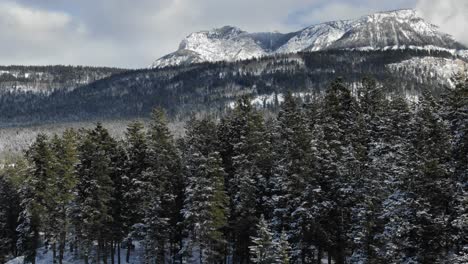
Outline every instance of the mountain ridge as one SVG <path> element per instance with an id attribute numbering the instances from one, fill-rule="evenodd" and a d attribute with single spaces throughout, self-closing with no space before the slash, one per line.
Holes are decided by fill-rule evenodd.
<path id="1" fill-rule="evenodd" d="M 178 50 L 162 57 L 152 64 L 150 68 L 159 68 L 178 65 L 205 62 L 244 60 L 277 54 L 290 53 L 305 51 L 317 51 L 329 49 L 355 49 L 359 48 L 378 49 L 393 47 L 404 47 L 415 46 L 428 48 L 433 47 L 451 50 L 463 50 L 467 48 L 451 36 L 439 31 L 438 27 L 425 21 L 414 9 L 400 9 L 396 10 L 379 12 L 355 19 L 330 21 L 309 26 L 295 32 L 287 33 L 267 32 L 249 33 L 235 26 L 226 26 L 219 28 L 191 33 L 180 43 Z"/>

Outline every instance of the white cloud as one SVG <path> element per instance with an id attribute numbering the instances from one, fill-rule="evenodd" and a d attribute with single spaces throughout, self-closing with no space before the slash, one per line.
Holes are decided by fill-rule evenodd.
<path id="1" fill-rule="evenodd" d="M 104 46 L 105 42 L 96 42 L 91 39 L 88 34 L 85 25 L 78 21 L 68 14 L 63 12 L 52 11 L 36 9 L 12 2 L 0 2 L 0 57 L 3 64 L 79 64 L 88 62 L 92 65 L 98 61 L 93 61 L 91 53 L 96 52 L 96 49 L 104 51 L 106 47 Z"/>
<path id="2" fill-rule="evenodd" d="M 441 31 L 448 33 L 454 36 L 456 40 L 461 41 L 463 44 L 468 45 L 468 36 L 466 28 L 468 24 L 468 2 L 465 0 L 419 0 L 416 7 L 426 19 L 434 24 L 439 26 Z"/>

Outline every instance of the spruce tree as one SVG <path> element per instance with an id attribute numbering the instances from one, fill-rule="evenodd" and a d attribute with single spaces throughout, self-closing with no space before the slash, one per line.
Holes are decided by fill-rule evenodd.
<path id="1" fill-rule="evenodd" d="M 180 245 L 180 230 L 177 225 L 182 219 L 180 212 L 183 204 L 183 184 L 179 156 L 175 147 L 174 141 L 169 131 L 164 112 L 157 109 L 153 113 L 148 132 L 148 167 L 143 174 L 143 178 L 146 183 L 145 197 L 148 197 L 143 201 L 145 204 L 145 224 L 147 231 L 145 242 L 146 250 L 146 261 L 165 261 L 166 257 L 167 249 L 170 249 L 172 258 L 178 250 L 174 249 Z"/>
<path id="2" fill-rule="evenodd" d="M 145 189 L 145 182 L 143 177 L 143 173 L 148 167 L 147 157 L 148 147 L 147 139 L 143 124 L 139 122 L 133 122 L 128 127 L 125 136 L 125 146 L 126 157 L 123 170 L 124 175 L 122 178 L 123 189 L 124 209 L 124 213 L 123 217 L 125 233 L 130 235 L 127 239 L 127 246 L 126 261 L 129 262 L 130 254 L 132 247 L 132 241 L 135 237 L 134 233 L 143 223 L 145 209 L 143 201 L 144 201 Z"/>
<path id="3" fill-rule="evenodd" d="M 416 246 L 412 240 L 412 226 L 415 220 L 414 197 L 410 192 L 414 187 L 413 180 L 416 173 L 416 151 L 412 142 L 415 130 L 414 119 L 407 101 L 401 97 L 394 97 L 390 102 L 388 108 L 384 117 L 386 124 L 383 129 L 381 139 L 381 145 L 373 151 L 373 164 L 376 168 L 386 186 L 384 192 L 385 196 L 382 203 L 382 207 L 378 215 L 379 223 L 382 227 L 380 235 L 376 236 L 378 248 L 377 257 L 383 262 L 402 262 L 406 257 L 410 258 L 410 252 L 416 251 Z"/>
<path id="4" fill-rule="evenodd" d="M 351 238 L 352 246 L 352 252 L 351 261 L 358 262 L 374 262 L 377 258 L 378 241 L 374 238 L 381 230 L 381 225 L 378 218 L 382 207 L 382 202 L 390 194 L 385 185 L 386 177 L 382 165 L 388 165 L 386 162 L 382 163 L 389 145 L 383 138 L 386 123 L 385 112 L 388 103 L 384 96 L 383 87 L 379 87 L 374 79 L 364 78 L 362 82 L 362 87 L 357 90 L 357 98 L 359 109 L 358 137 L 361 141 L 359 162 L 363 165 L 360 174 L 361 174 L 355 185 L 356 203 L 352 209 L 351 215 L 352 227 L 348 236 Z"/>
<path id="5" fill-rule="evenodd" d="M 286 232 L 283 231 L 277 240 L 276 245 L 277 243 L 277 248 L 276 252 L 277 258 L 277 262 L 275 263 L 282 264 L 287 264 L 291 263 L 290 258 L 291 260 L 291 249 L 290 245 L 288 241 Z"/>
<path id="6" fill-rule="evenodd" d="M 20 210 L 20 199 L 16 188 L 9 178 L 9 174 L 5 171 L 6 172 L 0 172 L 0 262 L 5 263 L 9 257 L 16 256 L 16 244 L 17 240 L 16 227 L 19 223 L 17 222 Z"/>
<path id="7" fill-rule="evenodd" d="M 78 147 L 79 162 L 77 166 L 77 170 L 78 180 L 76 188 L 77 192 L 76 202 L 79 211 L 78 218 L 79 225 L 77 229 L 82 251 L 85 263 L 89 263 L 89 259 L 92 255 L 93 244 L 97 240 L 96 257 L 96 261 L 100 261 L 102 250 L 105 246 L 106 239 L 110 232 L 108 224 L 112 221 L 111 208 L 111 204 L 113 189 L 113 183 L 111 178 L 112 168 L 110 148 L 115 143 L 105 128 L 100 123 L 92 130 L 86 131 Z"/>
<path id="8" fill-rule="evenodd" d="M 61 138 L 56 135 L 51 141 L 51 146 L 54 157 L 54 162 L 53 166 L 54 172 L 54 177 L 51 183 L 50 191 L 53 192 L 52 199 L 53 203 L 48 207 L 48 213 L 53 220 L 51 224 L 52 239 L 54 255 L 54 261 L 58 260 L 60 264 L 63 262 L 67 233 L 70 227 L 70 221 L 68 213 L 71 208 L 71 204 L 75 198 L 73 193 L 77 182 L 75 166 L 78 162 L 76 136 L 77 138 L 76 132 L 72 130 L 66 130 Z M 58 257 L 56 252 L 58 249 Z"/>
<path id="9" fill-rule="evenodd" d="M 414 235 L 418 236 L 418 248 L 421 250 L 418 255 L 421 256 L 421 261 L 426 263 L 441 261 L 447 257 L 442 255 L 447 253 L 451 247 L 451 240 L 446 237 L 449 227 L 447 220 L 447 216 L 451 214 L 451 208 L 453 193 L 453 186 L 451 174 L 449 170 L 449 166 L 451 150 L 449 134 L 449 130 L 439 114 L 438 106 L 433 97 L 429 93 L 425 93 L 420 103 L 419 110 L 416 116 L 416 134 L 414 141 L 418 159 L 417 167 L 418 171 L 415 176 L 413 190 L 417 200 L 417 224 L 420 230 Z"/>
<path id="10" fill-rule="evenodd" d="M 224 165 L 227 172 L 227 188 L 230 201 L 230 226 L 232 233 L 232 238 L 235 242 L 234 247 L 234 251 L 235 261 L 244 262 L 248 260 L 249 256 L 249 237 L 261 212 L 265 211 L 263 201 L 266 191 L 268 179 L 271 172 L 270 153 L 270 145 L 268 136 L 265 130 L 263 117 L 252 106 L 248 97 L 243 97 L 237 103 L 232 113 L 222 120 L 219 131 L 221 153 Z"/>
<path id="11" fill-rule="evenodd" d="M 330 220 L 325 227 L 326 231 L 329 235 L 330 243 L 330 247 L 329 251 L 334 253 L 334 258 L 337 263 L 344 263 L 346 254 L 350 243 L 348 236 L 350 229 L 352 207 L 357 203 L 359 196 L 358 189 L 360 178 L 364 170 L 361 160 L 364 156 L 362 134 L 362 129 L 357 102 L 349 90 L 341 80 L 336 80 L 328 89 L 324 99 L 324 104 L 323 111 L 320 122 L 329 153 L 327 155 L 330 163 L 328 166 L 324 191 L 329 194 L 331 205 L 328 209 L 327 215 Z"/>
<path id="12" fill-rule="evenodd" d="M 199 259 L 193 261 L 198 261 L 201 263 L 221 263 L 226 255 L 225 249 L 226 245 L 226 233 L 228 210 L 228 199 L 225 188 L 225 173 L 222 167 L 221 157 L 216 150 L 217 141 L 215 124 L 210 119 L 203 119 L 199 121 L 193 119 L 188 123 L 186 140 L 187 148 L 184 155 L 186 159 L 186 186 L 185 199 L 183 213 L 185 219 L 184 224 L 187 230 L 187 243 L 185 251 L 188 259 L 198 251 Z"/>
<path id="13" fill-rule="evenodd" d="M 468 212 L 468 187 L 466 183 L 468 182 L 468 78 L 466 73 L 459 75 L 454 78 L 455 87 L 448 90 L 442 101 L 443 105 L 442 112 L 444 118 L 448 123 L 451 134 L 452 158 L 451 167 L 453 171 L 453 201 L 451 205 L 452 211 L 450 219 L 452 228 L 450 234 L 450 239 L 454 242 L 455 254 L 461 259 L 466 258 L 468 243 L 468 230 L 467 226 Z"/>
<path id="14" fill-rule="evenodd" d="M 286 230 L 291 234 L 293 245 L 299 247 L 292 250 L 295 252 L 294 259 L 299 258 L 301 262 L 306 262 L 307 255 L 311 254 L 310 250 L 312 242 L 310 233 L 312 229 L 308 212 L 310 208 L 306 208 L 311 204 L 306 202 L 305 194 L 307 189 L 314 189 L 318 186 L 312 174 L 311 133 L 304 112 L 297 99 L 293 97 L 291 93 L 287 93 L 278 115 L 278 131 L 279 141 L 275 144 L 276 152 L 281 153 L 275 165 L 274 176 L 274 192 L 273 190 L 275 204 L 274 223 L 276 231 Z"/>
<path id="15" fill-rule="evenodd" d="M 47 136 L 41 134 L 37 136 L 36 140 L 27 152 L 27 157 L 30 165 L 28 174 L 22 185 L 20 192 L 22 212 L 20 213 L 19 224 L 17 230 L 19 234 L 18 245 L 19 250 L 25 255 L 25 263 L 36 263 L 36 250 L 39 244 L 39 234 L 42 226 L 46 231 L 46 238 L 49 238 L 50 232 L 53 224 L 51 214 L 47 211 L 53 204 L 53 196 L 54 192 L 49 191 L 49 187 L 53 186 L 54 172 L 53 170 L 54 158 Z"/>
<path id="16" fill-rule="evenodd" d="M 265 264 L 278 263 L 277 246 L 276 242 L 273 239 L 273 234 L 268 225 L 264 217 L 261 216 L 259 221 L 256 226 L 257 227 L 256 236 L 251 236 L 252 246 L 249 247 L 251 254 L 251 261 L 254 263 Z"/>

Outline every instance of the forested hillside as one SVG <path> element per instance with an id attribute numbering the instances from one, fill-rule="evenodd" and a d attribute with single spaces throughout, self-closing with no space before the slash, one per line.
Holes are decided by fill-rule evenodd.
<path id="1" fill-rule="evenodd" d="M 24 157 L 2 171 L 0 178 L 0 263 L 20 255 L 29 263 L 35 263 L 37 249 L 52 251 L 57 263 L 62 263 L 64 254 L 73 255 L 77 263 L 115 263 L 114 255 L 135 255 L 134 245 L 142 245 L 145 263 L 319 263 L 323 260 L 329 263 L 468 263 L 468 78 L 456 77 L 453 89 L 422 92 L 418 102 L 408 101 L 401 93 L 389 94 L 369 78 L 352 87 L 339 79 L 326 86 L 323 93 L 314 93 L 306 98 L 296 97 L 286 91 L 287 86 L 294 92 L 310 81 L 324 82 L 334 74 L 320 72 L 324 79 L 316 79 L 312 71 L 289 71 L 283 64 L 280 68 L 284 75 L 254 77 L 238 79 L 243 70 L 232 73 L 230 80 L 242 87 L 256 85 L 257 92 L 269 93 L 282 86 L 284 97 L 277 114 L 266 116 L 251 104 L 251 99 L 244 95 L 219 119 L 207 114 L 187 121 L 185 137 L 175 138 L 169 131 L 164 111 L 154 110 L 147 129 L 139 122 L 129 124 L 123 140 L 115 140 L 101 124 L 91 129 L 71 130 L 53 137 L 39 135 Z M 215 80 L 223 83 L 225 79 L 209 77 L 219 67 L 231 73 L 231 64 L 204 64 L 176 70 L 136 72 L 132 77 L 136 84 L 128 87 L 133 97 L 121 90 L 112 98 L 143 99 L 151 90 L 160 95 L 157 102 L 173 114 L 173 102 L 198 103 L 219 96 Z M 333 62 L 337 72 L 349 80 L 347 60 L 316 61 L 321 55 L 302 54 L 306 66 L 284 59 L 292 68 L 307 69 L 312 64 L 326 65 Z M 95 84 L 92 89 L 117 93 L 115 87 L 131 78 L 125 75 Z M 354 64 L 353 72 L 379 71 L 379 67 Z M 97 95 L 83 104 L 99 101 L 108 108 L 110 104 Z M 170 76 L 167 82 L 153 82 L 153 77 Z M 118 104 L 107 113 L 125 110 Z M 243 62 L 246 69 L 260 61 Z M 82 90 L 75 96 L 91 95 Z M 242 91 L 232 86 L 233 94 Z"/>
<path id="2" fill-rule="evenodd" d="M 67 66 L 57 65 L 55 66 L 0 66 L 0 96 L 8 96 L 12 94 L 24 93 L 43 94 L 49 94 L 57 90 L 63 90 L 70 91 L 76 88 L 93 82 L 123 71 L 123 69 L 99 67 Z"/>
<path id="3" fill-rule="evenodd" d="M 387 50 L 385 51 L 329 51 L 283 55 L 230 63 L 222 62 L 197 64 L 159 69 L 138 70 L 117 74 L 71 91 L 59 90 L 49 95 L 39 94 L 24 94 L 5 96 L 0 96 L 0 126 L 10 126 L 79 121 L 109 120 L 148 117 L 154 107 L 164 108 L 171 119 L 186 120 L 191 112 L 208 112 L 216 115 L 223 114 L 240 96 L 248 94 L 260 101 L 259 106 L 277 110 L 279 100 L 262 101 L 266 97 L 275 98 L 289 91 L 305 95 L 322 94 L 329 83 L 338 76 L 353 89 L 357 88 L 361 79 L 367 76 L 375 78 L 387 94 L 393 93 L 411 97 L 419 96 L 425 89 L 438 94 L 446 87 L 454 86 L 449 80 L 452 76 L 466 68 L 467 64 L 464 59 L 445 51 L 407 50 Z"/>

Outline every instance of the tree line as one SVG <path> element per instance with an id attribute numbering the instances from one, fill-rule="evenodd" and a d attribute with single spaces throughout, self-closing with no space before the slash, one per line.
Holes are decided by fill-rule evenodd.
<path id="1" fill-rule="evenodd" d="M 372 79 L 363 79 L 361 88 L 352 93 L 341 80 L 334 81 L 324 93 L 304 101 L 287 93 L 277 115 L 266 116 L 250 104 L 249 97 L 241 98 L 234 109 L 218 120 L 210 117 L 192 118 L 187 122 L 185 136 L 174 138 L 168 128 L 164 110 L 155 110 L 148 125 L 137 122 L 129 124 L 124 139 L 116 140 L 100 123 L 93 129 L 71 130 L 50 138 L 40 134 L 26 152 L 24 160 L 3 171 L 0 180 L 0 263 L 14 256 L 25 255 L 25 263 L 35 263 L 37 251 L 41 246 L 53 252 L 54 263 L 62 263 L 65 253 L 71 254 L 85 263 L 120 263 L 122 253 L 128 261 L 137 243 L 144 249 L 144 263 L 318 263 L 325 258 L 336 263 L 465 263 L 468 259 L 468 201 L 467 197 L 468 153 L 468 79 L 458 76 L 456 88 L 448 90 L 442 97 L 435 97 L 426 91 L 415 105 L 400 96 L 388 97 Z"/>
<path id="2" fill-rule="evenodd" d="M 102 78 L 105 72 L 97 69 L 69 69 L 71 75 L 63 73 L 60 78 L 67 83 L 56 86 L 48 82 L 42 84 L 42 88 L 51 93 L 19 93 L 7 90 L 5 94 L 0 96 L 0 125 L 5 127 L 54 123 L 147 118 L 155 107 L 163 107 L 170 118 L 186 121 L 191 112 L 207 112 L 217 115 L 224 114 L 226 106 L 243 95 L 262 96 L 275 94 L 283 94 L 287 91 L 309 93 L 322 93 L 337 76 L 341 76 L 349 86 L 358 85 L 363 77 L 370 75 L 382 84 L 387 93 L 417 93 L 429 89 L 436 93 L 442 90 L 441 87 L 451 85 L 449 79 L 440 75 L 440 68 L 450 64 L 456 59 L 463 59 L 443 51 L 406 50 L 366 51 L 330 51 L 326 51 L 279 55 L 236 62 L 219 62 L 177 66 L 158 69 L 145 69 L 122 72 L 114 71 L 108 72 L 109 78 Z M 404 63 L 418 58 L 433 59 L 432 63 Z M 5 87 L 12 87 L 7 81 Z M 84 85 L 78 87 L 72 83 Z M 275 112 L 279 106 L 274 105 Z M 58 89 L 51 89 L 51 85 Z"/>

